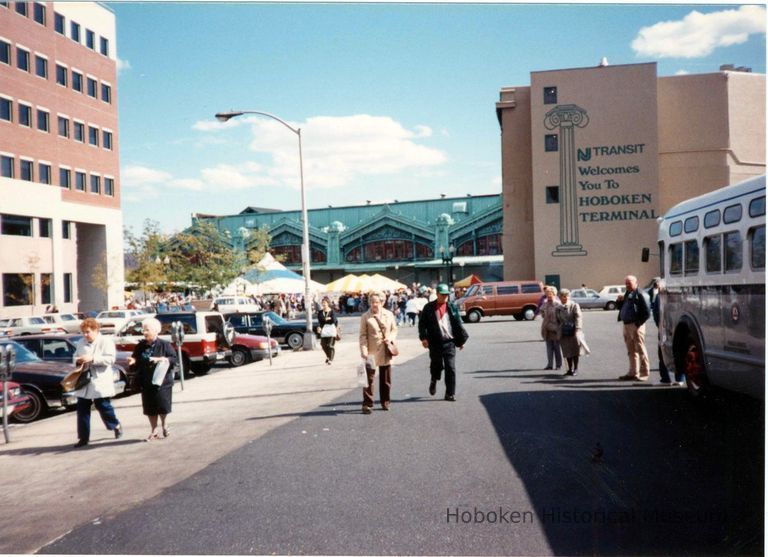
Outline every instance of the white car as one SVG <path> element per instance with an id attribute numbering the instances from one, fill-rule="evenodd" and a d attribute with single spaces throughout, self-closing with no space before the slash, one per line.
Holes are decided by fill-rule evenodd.
<path id="1" fill-rule="evenodd" d="M 578 303 L 582 309 L 597 309 L 612 310 L 616 309 L 616 303 L 615 299 L 605 296 L 603 296 L 594 290 L 583 288 L 579 288 L 577 289 L 571 290 L 570 297 L 572 301 Z"/>
<path id="2" fill-rule="evenodd" d="M 30 317 L 23 317 L 4 319 L 0 319 L 0 336 L 6 335 L 7 336 L 26 335 L 35 334 L 57 332 L 58 327 L 48 324 L 42 316 L 32 316 Z M 65 332 L 64 329 L 59 329 L 58 332 Z"/>
<path id="3" fill-rule="evenodd" d="M 105 334 L 113 334 L 120 329 L 130 320 L 139 316 L 144 315 L 144 312 L 137 310 L 110 310 L 100 312 L 95 319 L 101 326 L 101 332 Z"/>
<path id="4" fill-rule="evenodd" d="M 625 285 L 605 285 L 598 293 L 599 295 L 608 298 L 611 298 L 615 303 L 619 296 L 624 294 L 626 289 Z"/>
<path id="5" fill-rule="evenodd" d="M 69 313 L 52 313 L 50 314 L 46 314 L 42 316 L 46 323 L 63 330 L 68 333 L 80 333 L 80 325 L 82 320 L 73 314 Z"/>
<path id="6" fill-rule="evenodd" d="M 234 313 L 244 313 L 261 311 L 262 308 L 256 304 L 249 298 L 241 296 L 222 296 L 214 299 L 210 309 L 217 311 L 223 314 Z"/>

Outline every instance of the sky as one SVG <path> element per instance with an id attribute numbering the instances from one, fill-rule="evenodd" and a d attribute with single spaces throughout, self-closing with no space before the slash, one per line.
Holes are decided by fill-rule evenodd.
<path id="1" fill-rule="evenodd" d="M 339 206 L 501 192 L 500 130 L 494 109 L 502 87 L 529 85 L 532 71 L 596 66 L 604 56 L 610 64 L 657 62 L 658 76 L 714 72 L 728 62 L 765 74 L 766 20 L 765 5 L 505 4 L 273 3 L 105 2 L 116 15 L 122 202 L 125 226 L 139 232 L 145 219 L 155 220 L 168 233 L 190 226 L 192 213 L 235 215 L 248 206 L 295 210 L 301 208 L 298 135 L 271 118 L 248 114 L 221 124 L 213 117 L 216 112 L 253 110 L 273 114 L 301 132 L 305 190 L 308 208 Z"/>

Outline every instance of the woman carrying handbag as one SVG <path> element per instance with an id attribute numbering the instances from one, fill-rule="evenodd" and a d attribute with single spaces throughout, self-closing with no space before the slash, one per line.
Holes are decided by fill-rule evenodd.
<path id="1" fill-rule="evenodd" d="M 372 365 L 366 365 L 368 385 L 363 390 L 363 401 L 362 410 L 364 414 L 371 414 L 374 402 L 373 380 L 378 366 L 379 380 L 380 400 L 383 410 L 389 410 L 390 406 L 391 374 L 391 358 L 396 355 L 397 348 L 394 344 L 397 333 L 397 328 L 394 315 L 383 307 L 381 296 L 373 292 L 369 297 L 370 309 L 361 316 L 359 340 L 361 358 L 367 362 L 372 359 Z"/>
<path id="2" fill-rule="evenodd" d="M 337 318 L 332 308 L 328 297 L 324 297 L 321 302 L 322 308 L 318 311 L 317 318 L 318 328 L 321 339 L 321 346 L 326 356 L 325 364 L 331 365 L 335 355 L 335 342 L 340 339 L 340 329 Z"/>

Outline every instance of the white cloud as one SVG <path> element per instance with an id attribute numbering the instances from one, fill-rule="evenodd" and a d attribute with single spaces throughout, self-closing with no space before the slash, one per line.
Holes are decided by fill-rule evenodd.
<path id="1" fill-rule="evenodd" d="M 121 182 L 123 188 L 139 188 L 148 185 L 154 185 L 166 183 L 172 179 L 172 175 L 166 172 L 139 165 L 131 165 L 124 167 L 121 171 Z"/>
<path id="2" fill-rule="evenodd" d="M 690 73 L 689 71 L 681 69 L 681 70 L 676 71 L 674 75 L 689 75 Z"/>
<path id="3" fill-rule="evenodd" d="M 128 70 L 132 69 L 132 67 L 130 63 L 130 61 L 117 58 L 116 65 L 118 74 L 123 73 Z"/>
<path id="4" fill-rule="evenodd" d="M 205 185 L 205 189 L 215 190 L 216 189 L 224 189 L 235 190 L 253 188 L 261 186 L 276 186 L 281 184 L 266 174 L 264 167 L 254 162 L 247 162 L 237 165 L 221 164 L 212 168 L 205 168 L 201 170 L 201 177 L 202 181 Z"/>
<path id="5" fill-rule="evenodd" d="M 641 28 L 631 45 L 634 51 L 640 56 L 690 58 L 709 56 L 716 48 L 745 43 L 751 34 L 765 34 L 766 9 L 762 6 L 746 5 L 736 9 L 729 9 L 702 15 L 699 11 L 692 11 L 681 20 L 660 22 L 648 27 Z"/>
<path id="6" fill-rule="evenodd" d="M 179 189 L 185 189 L 195 191 L 200 191 L 204 189 L 204 184 L 201 180 L 195 179 L 173 179 L 167 184 L 171 187 Z"/>

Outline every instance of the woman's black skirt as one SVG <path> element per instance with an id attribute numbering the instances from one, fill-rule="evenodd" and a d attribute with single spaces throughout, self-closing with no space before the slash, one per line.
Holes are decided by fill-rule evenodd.
<path id="1" fill-rule="evenodd" d="M 162 414 L 170 414 L 172 410 L 172 384 L 168 384 L 160 387 L 153 385 L 149 387 L 144 387 L 141 392 L 142 398 L 143 414 L 149 416 L 154 416 Z"/>

